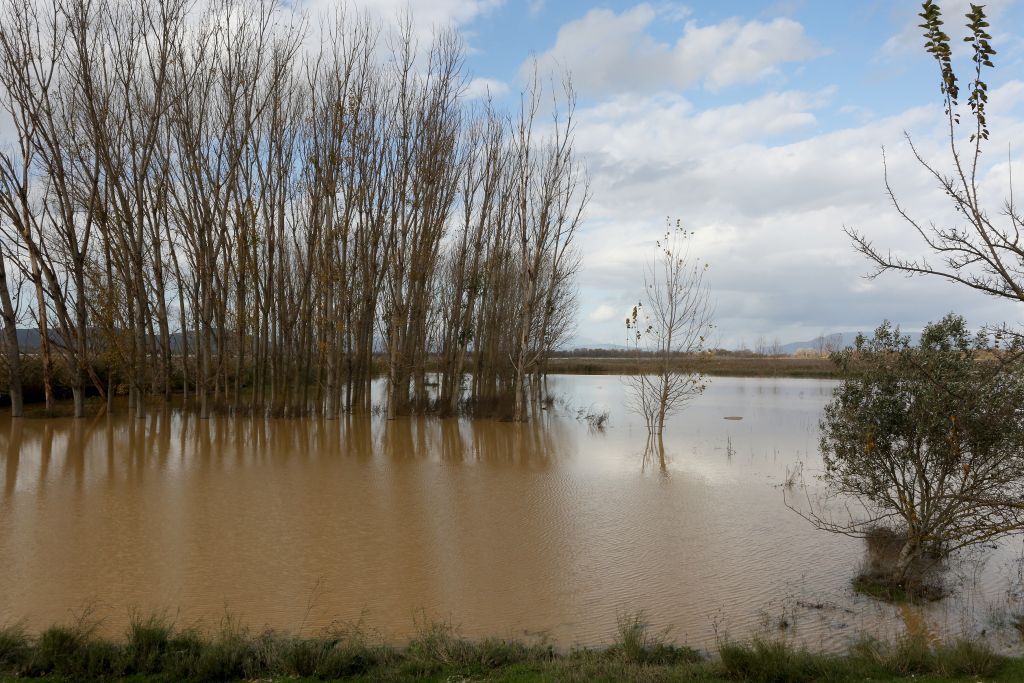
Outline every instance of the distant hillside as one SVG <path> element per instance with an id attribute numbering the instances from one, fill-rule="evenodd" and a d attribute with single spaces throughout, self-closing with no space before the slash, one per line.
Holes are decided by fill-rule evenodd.
<path id="1" fill-rule="evenodd" d="M 571 340 L 564 348 L 566 351 L 574 351 L 590 349 L 613 350 L 625 350 L 629 347 L 623 344 L 615 344 L 597 341 L 587 338 L 578 337 Z"/>
<path id="2" fill-rule="evenodd" d="M 18 328 L 17 333 L 19 347 L 24 350 L 34 350 L 39 348 L 41 337 L 37 328 L 26 329 Z M 51 334 L 49 338 L 54 339 L 55 335 Z"/>
<path id="3" fill-rule="evenodd" d="M 41 341 L 41 337 L 38 328 L 19 328 L 17 331 L 19 347 L 23 352 L 34 352 L 40 349 Z M 183 336 L 179 333 L 170 333 L 170 347 L 173 352 L 177 352 L 181 351 L 182 347 Z M 57 330 L 49 329 L 49 338 L 53 344 L 57 345 L 61 344 L 62 337 Z"/>
<path id="4" fill-rule="evenodd" d="M 836 346 L 840 349 L 854 346 L 856 338 L 859 332 L 838 332 L 823 335 L 824 339 L 829 341 L 834 338 L 838 340 Z M 821 342 L 822 337 L 819 336 L 811 340 L 805 341 L 788 343 L 782 346 L 784 353 L 791 355 L 799 349 L 818 349 Z M 909 336 L 912 345 L 917 345 L 920 340 L 920 333 L 912 332 L 914 333 L 902 333 Z M 870 335 L 870 332 L 864 332 L 865 336 Z"/>

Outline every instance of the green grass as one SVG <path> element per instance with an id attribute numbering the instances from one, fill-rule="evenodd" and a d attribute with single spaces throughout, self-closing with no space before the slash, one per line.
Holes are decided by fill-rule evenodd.
<path id="1" fill-rule="evenodd" d="M 1024 681 L 1024 660 L 999 656 L 982 643 L 964 640 L 934 647 L 922 639 L 907 638 L 891 644 L 865 639 L 842 655 L 815 653 L 781 641 L 723 642 L 713 656 L 669 642 L 667 633 L 653 633 L 641 613 L 620 616 L 614 642 L 606 647 L 561 651 L 544 642 L 528 643 L 502 639 L 469 640 L 461 637 L 450 623 L 421 621 L 416 636 L 401 648 L 385 645 L 358 625 L 304 638 L 269 632 L 254 634 L 227 618 L 217 633 L 205 636 L 189 631 L 177 632 L 166 616 L 134 617 L 122 640 L 113 641 L 95 637 L 92 630 L 81 625 L 54 626 L 32 637 L 19 627 L 0 628 L 0 682 L 101 680 L 152 683 L 176 681 L 467 681 L 664 681 L 784 683 L 838 683 L 846 681 Z"/>

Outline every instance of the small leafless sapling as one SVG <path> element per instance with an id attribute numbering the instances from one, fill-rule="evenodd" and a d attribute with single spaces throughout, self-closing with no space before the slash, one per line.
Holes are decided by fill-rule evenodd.
<path id="1" fill-rule="evenodd" d="M 638 362 L 637 373 L 627 379 L 630 406 L 643 417 L 650 433 L 661 436 L 667 417 L 682 408 L 706 388 L 706 379 L 702 374 L 682 368 L 679 363 L 681 355 L 703 351 L 712 326 L 713 311 L 704 277 L 709 267 L 691 256 L 690 245 L 694 232 L 685 230 L 678 221 L 657 241 L 657 257 L 647 264 L 644 278 L 645 300 L 635 306 L 626 321 L 630 343 L 638 353 L 645 351 L 653 356 L 654 364 L 650 372 L 644 372 Z"/>

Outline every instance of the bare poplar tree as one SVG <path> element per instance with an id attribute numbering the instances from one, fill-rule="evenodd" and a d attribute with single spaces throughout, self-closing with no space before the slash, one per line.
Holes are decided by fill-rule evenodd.
<path id="1" fill-rule="evenodd" d="M 573 247 L 575 236 L 590 196 L 588 177 L 573 148 L 575 96 L 571 81 L 567 78 L 561 83 L 564 111 L 554 99 L 551 133 L 535 132 L 535 124 L 545 92 L 536 70 L 531 85 L 521 97 L 521 110 L 512 135 L 512 164 L 515 194 L 512 200 L 513 251 L 517 264 L 520 301 L 516 331 L 518 338 L 512 353 L 514 372 L 514 420 L 526 420 L 527 381 L 549 349 L 546 345 L 551 315 L 556 311 L 554 298 L 561 280 L 571 277 L 578 265 Z M 550 95 L 555 98 L 557 93 L 552 86 Z"/>
<path id="2" fill-rule="evenodd" d="M 538 403 L 547 357 L 571 331 L 575 309 L 576 233 L 588 195 L 584 170 L 574 152 L 571 86 L 552 99 L 550 124 L 538 122 L 542 90 L 535 86 L 523 99 L 529 105 L 515 120 L 488 105 L 478 112 L 466 102 L 462 44 L 453 30 L 438 30 L 425 51 L 416 44 L 411 16 L 391 39 L 390 59 L 381 60 L 381 28 L 365 16 L 346 9 L 329 18 L 319 51 L 302 52 L 305 28 L 275 0 L 216 0 L 200 10 L 184 0 L 54 0 L 46 7 L 27 0 L 5 0 L 0 31 L 0 97 L 16 124 L 17 145 L 0 153 L 0 262 L 8 277 L 34 284 L 34 298 L 0 287 L 4 347 L 14 396 L 24 350 L 17 345 L 17 311 L 27 311 L 39 327 L 47 401 L 56 387 L 70 388 L 80 417 L 87 389 L 101 396 L 127 393 L 130 411 L 144 417 L 148 401 L 180 391 L 204 419 L 218 410 L 294 415 L 369 410 L 372 379 L 385 370 L 388 414 L 465 408 L 492 414 L 504 404 L 525 420 L 528 396 Z M 440 369 L 440 402 L 430 401 L 428 371 Z"/>

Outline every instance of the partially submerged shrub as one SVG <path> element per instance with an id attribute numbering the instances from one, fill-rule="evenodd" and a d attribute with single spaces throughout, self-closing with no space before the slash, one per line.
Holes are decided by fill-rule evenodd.
<path id="1" fill-rule="evenodd" d="M 609 417 L 609 413 L 607 410 L 603 411 L 598 411 L 592 408 L 580 408 L 577 410 L 576 419 L 586 423 L 590 429 L 597 431 L 603 431 L 607 425 Z"/>
<path id="2" fill-rule="evenodd" d="M 1024 494 L 1024 413 L 1018 409 L 1024 401 L 1024 337 L 1014 341 L 1011 348 L 992 346 L 986 335 L 971 335 L 963 318 L 951 315 L 925 327 L 918 346 L 885 322 L 870 340 L 858 335 L 856 347 L 833 356 L 848 378 L 835 391 L 821 422 L 821 449 L 827 498 L 846 509 L 851 498 L 859 504 L 853 518 L 823 509 L 804 514 L 821 529 L 866 538 L 886 560 L 864 575 L 863 587 L 889 586 L 895 594 L 934 596 L 934 585 L 925 580 L 929 564 L 959 549 L 977 545 L 1024 528 L 1024 510 L 1018 502 Z"/>

